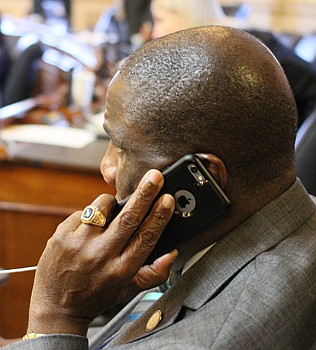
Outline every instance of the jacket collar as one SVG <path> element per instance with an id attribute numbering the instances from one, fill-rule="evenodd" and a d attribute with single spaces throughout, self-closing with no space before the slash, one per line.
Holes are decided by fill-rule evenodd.
<path id="1" fill-rule="evenodd" d="M 299 227 L 315 212 L 315 205 L 306 192 L 298 178 L 295 183 L 282 195 L 262 209 L 221 239 L 206 255 L 183 276 L 189 284 L 194 276 L 194 288 L 189 288 L 185 297 L 183 305 L 191 309 L 196 310 L 203 305 L 216 293 L 238 273 L 241 269 L 258 255 L 274 246 Z"/>

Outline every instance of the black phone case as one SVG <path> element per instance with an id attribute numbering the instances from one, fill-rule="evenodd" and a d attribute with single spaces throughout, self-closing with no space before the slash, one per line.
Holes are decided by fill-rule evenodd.
<path id="1" fill-rule="evenodd" d="M 197 156 L 193 155 L 186 155 L 176 162 L 162 171 L 164 178 L 164 185 L 158 196 L 168 193 L 174 196 L 176 200 L 176 209 L 170 221 L 166 227 L 153 251 L 146 260 L 145 264 L 151 263 L 160 256 L 171 251 L 178 246 L 193 237 L 197 235 L 209 227 L 214 219 L 224 212 L 230 205 L 230 201 Z M 193 164 L 203 176 L 203 181 L 198 180 L 189 169 Z M 117 210 L 118 212 L 122 209 L 123 204 L 119 203 Z M 186 210 L 187 205 L 191 210 Z"/>

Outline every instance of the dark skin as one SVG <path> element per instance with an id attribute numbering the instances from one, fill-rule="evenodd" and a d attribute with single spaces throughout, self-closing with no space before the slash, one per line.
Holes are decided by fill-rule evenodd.
<path id="1" fill-rule="evenodd" d="M 106 229 L 81 223 L 80 218 L 81 212 L 76 212 L 61 224 L 49 242 L 39 262 L 30 307 L 28 333 L 64 333 L 86 335 L 89 323 L 104 310 L 134 296 L 141 291 L 164 283 L 167 279 L 172 265 L 179 252 L 174 251 L 156 260 L 152 265 L 141 267 L 162 233 L 174 210 L 174 199 L 169 195 L 160 196 L 145 222 L 141 224 L 143 219 L 162 186 L 164 178 L 158 170 L 147 171 L 153 167 L 161 169 L 176 160 L 153 153 L 153 147 L 145 136 L 141 138 L 136 127 L 127 122 L 128 105 L 122 105 L 122 96 L 128 99 L 129 88 L 121 82 L 118 73 L 108 88 L 106 106 L 107 110 L 104 126 L 112 138 L 101 165 L 101 170 L 105 181 L 117 188 L 117 201 L 133 193 L 125 207 Z M 181 267 L 186 260 L 195 253 L 216 241 L 244 220 L 285 191 L 295 181 L 294 169 L 289 170 L 283 177 L 270 184 L 269 189 L 255 189 L 255 192 L 241 193 L 234 188 L 234 179 L 230 177 L 223 161 L 215 155 L 202 153 L 200 157 L 233 203 L 230 211 L 210 228 L 197 237 L 178 248 L 180 254 L 174 266 Z M 102 195 L 93 202 L 108 219 L 116 203 L 116 199 L 108 195 Z"/>
<path id="2" fill-rule="evenodd" d="M 81 223 L 80 218 L 81 212 L 76 212 L 62 223 L 57 229 L 54 235 L 50 240 L 39 262 L 31 302 L 28 332 L 45 333 L 66 333 L 86 335 L 89 323 L 103 310 L 121 302 L 145 289 L 164 282 L 168 277 L 169 271 L 177 252 L 173 252 L 158 259 L 152 265 L 142 267 L 144 260 L 153 247 L 171 216 L 174 209 L 174 201 L 171 195 L 163 195 L 157 202 L 148 218 L 141 224 L 145 213 L 149 210 L 152 201 L 157 195 L 163 183 L 163 177 L 159 171 L 153 169 L 145 175 L 137 189 L 122 212 L 111 223 L 106 229 Z M 109 195 L 102 195 L 93 202 L 103 213 L 106 217 L 110 217 L 111 211 L 116 203 L 115 199 Z"/>
<path id="3" fill-rule="evenodd" d="M 134 190 L 140 175 L 146 170 L 153 166 L 161 170 L 177 160 L 182 155 L 177 155 L 173 158 L 158 156 L 155 152 L 154 145 L 151 145 L 150 140 L 146 140 L 146 136 L 138 134 L 136 127 L 127 122 L 129 109 L 127 101 L 133 100 L 130 87 L 123 82 L 118 73 L 109 86 L 106 104 L 106 110 L 104 126 L 111 137 L 111 142 L 101 164 L 101 171 L 106 182 L 116 187 L 117 191 L 117 199 L 121 200 Z M 207 153 L 197 153 L 215 179 L 231 200 L 232 206 L 228 213 L 217 221 L 205 232 L 178 247 L 179 255 L 173 267 L 176 270 L 181 269 L 183 265 L 192 255 L 218 240 L 235 227 L 281 194 L 295 182 L 295 169 L 290 169 L 285 175 L 270 182 L 268 186 L 257 188 L 245 193 L 241 193 L 234 183 L 234 179 L 230 177 L 224 161 L 216 155 Z M 131 183 L 131 179 L 136 180 Z"/>

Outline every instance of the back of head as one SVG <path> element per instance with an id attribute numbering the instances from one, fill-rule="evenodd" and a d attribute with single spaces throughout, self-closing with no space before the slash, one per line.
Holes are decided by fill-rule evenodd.
<path id="1" fill-rule="evenodd" d="M 297 113 L 292 93 L 286 78 L 279 64 L 269 50 L 251 35 L 239 30 L 226 27 L 208 26 L 181 31 L 149 42 L 129 57 L 121 69 L 120 78 L 126 84 L 129 92 L 125 99 L 125 108 L 128 108 L 129 122 L 136 125 L 143 135 L 148 135 L 148 142 L 155 146 L 156 152 L 165 157 L 175 158 L 187 153 L 207 152 L 220 156 L 226 165 L 231 179 L 240 190 L 249 191 L 273 180 L 278 181 L 290 171 L 294 171 L 294 145 Z"/>

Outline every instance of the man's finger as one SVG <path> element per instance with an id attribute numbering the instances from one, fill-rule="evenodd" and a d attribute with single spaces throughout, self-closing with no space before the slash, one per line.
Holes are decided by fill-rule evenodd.
<path id="1" fill-rule="evenodd" d="M 111 214 L 114 208 L 117 203 L 114 197 L 108 194 L 103 194 L 98 197 L 88 206 L 83 211 L 83 213 L 88 210 L 87 214 L 88 216 L 90 208 L 95 208 L 99 211 L 101 216 L 105 218 L 105 222 L 103 226 L 99 226 L 87 223 L 82 223 L 79 229 L 81 233 L 89 234 L 94 233 L 98 233 L 96 234 L 102 233 L 104 232 L 109 220 L 111 216 Z"/>
<path id="2" fill-rule="evenodd" d="M 173 196 L 166 194 L 159 198 L 159 199 L 152 210 L 150 214 L 138 230 L 136 234 L 125 250 L 121 257 L 124 263 L 125 264 L 130 267 L 130 274 L 137 274 L 136 266 L 142 266 L 149 255 L 152 251 L 157 242 L 173 214 L 175 205 Z"/>
<path id="3" fill-rule="evenodd" d="M 112 222 L 106 232 L 108 235 L 113 233 L 112 238 L 113 248 L 121 252 L 125 247 L 128 241 L 129 241 L 143 221 L 149 210 L 152 205 L 152 203 L 158 194 L 163 184 L 163 175 L 157 170 L 151 170 L 145 174 L 136 190 L 118 215 Z"/>
<path id="4" fill-rule="evenodd" d="M 172 265 L 179 253 L 176 249 L 171 252 L 162 256 L 154 261 L 151 265 L 147 265 L 141 268 L 135 277 L 135 286 L 138 291 L 149 289 L 162 284 L 166 282 L 169 276 Z"/>

